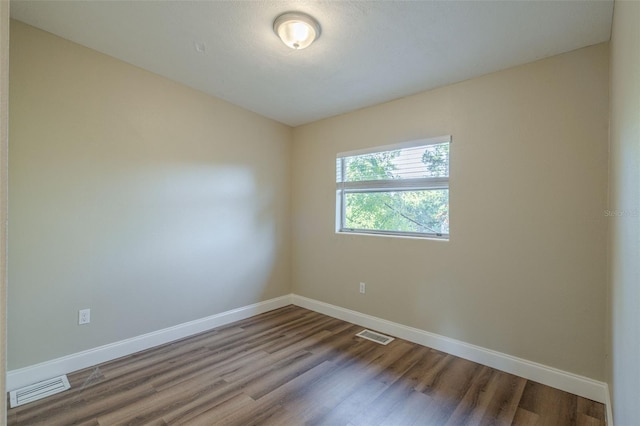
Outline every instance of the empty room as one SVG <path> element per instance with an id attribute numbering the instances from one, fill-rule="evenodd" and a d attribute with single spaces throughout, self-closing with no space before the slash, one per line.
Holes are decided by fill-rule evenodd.
<path id="1" fill-rule="evenodd" d="M 0 154 L 1 182 L 0 388 L 7 394 L 0 407 L 0 424 L 17 425 L 531 425 L 638 425 L 640 383 L 640 1 L 356 1 L 0 0 Z"/>

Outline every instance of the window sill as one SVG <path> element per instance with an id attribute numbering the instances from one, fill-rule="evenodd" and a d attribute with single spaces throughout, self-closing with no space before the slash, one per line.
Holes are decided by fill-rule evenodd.
<path id="1" fill-rule="evenodd" d="M 450 237 L 449 235 L 441 237 L 433 236 L 421 236 L 411 235 L 393 234 L 370 232 L 348 231 L 340 231 L 338 230 L 334 232 L 337 235 L 353 235 L 358 236 L 379 237 L 396 238 L 418 240 L 426 240 L 442 242 L 450 242 Z"/>

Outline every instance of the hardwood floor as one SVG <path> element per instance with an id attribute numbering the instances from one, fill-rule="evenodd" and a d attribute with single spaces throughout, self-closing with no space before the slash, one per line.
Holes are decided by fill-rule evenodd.
<path id="1" fill-rule="evenodd" d="M 400 339 L 384 346 L 355 336 L 361 327 L 294 306 L 289 306 L 195 336 L 70 374 L 71 390 L 8 411 L 8 425 L 298 425 L 302 424 L 363 426 L 376 425 L 604 425 L 604 405 Z"/>

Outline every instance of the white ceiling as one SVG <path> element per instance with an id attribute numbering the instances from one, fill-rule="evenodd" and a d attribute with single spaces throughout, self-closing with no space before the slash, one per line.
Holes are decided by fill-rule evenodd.
<path id="1" fill-rule="evenodd" d="M 613 0 L 595 1 L 332 1 L 38 1 L 13 0 L 10 7 L 14 18 L 166 77 L 283 123 L 294 126 L 398 98 L 502 69 L 608 40 L 611 28 Z M 322 26 L 322 36 L 306 50 L 296 51 L 287 48 L 272 31 L 273 20 L 281 13 L 292 10 L 310 13 Z"/>

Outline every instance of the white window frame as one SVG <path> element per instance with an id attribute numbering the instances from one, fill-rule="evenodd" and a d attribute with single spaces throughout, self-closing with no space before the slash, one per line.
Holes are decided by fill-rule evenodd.
<path id="1" fill-rule="evenodd" d="M 448 240 L 450 233 L 430 233 L 346 228 L 344 225 L 346 221 L 346 195 L 350 193 L 377 192 L 387 192 L 396 191 L 449 189 L 449 177 L 430 177 L 410 179 L 383 180 L 340 182 L 345 173 L 345 161 L 340 161 L 347 157 L 391 151 L 419 146 L 426 146 L 447 143 L 451 144 L 452 140 L 451 135 L 416 140 L 395 144 L 338 153 L 336 155 L 336 233 L 345 234 L 366 234 Z"/>

